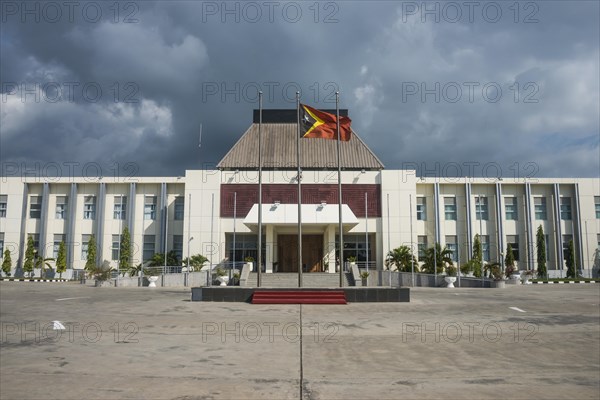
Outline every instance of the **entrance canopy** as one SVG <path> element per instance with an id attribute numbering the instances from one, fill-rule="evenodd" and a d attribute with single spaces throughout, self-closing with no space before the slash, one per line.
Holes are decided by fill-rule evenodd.
<path id="1" fill-rule="evenodd" d="M 322 225 L 339 224 L 339 211 L 338 204 L 303 204 L 301 209 L 302 213 L 302 224 Z M 262 224 L 285 225 L 298 225 L 298 208 L 297 204 L 262 204 Z M 342 204 L 342 221 L 344 228 L 351 228 L 357 225 L 359 221 L 348 205 Z M 244 220 L 244 224 L 248 226 L 258 225 L 258 204 L 254 204 Z"/>

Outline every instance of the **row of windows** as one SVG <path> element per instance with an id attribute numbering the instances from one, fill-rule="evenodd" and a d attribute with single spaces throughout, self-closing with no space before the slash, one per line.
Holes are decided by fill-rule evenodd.
<path id="1" fill-rule="evenodd" d="M 477 220 L 489 220 L 488 204 L 488 198 L 479 196 L 475 198 L 475 212 Z M 505 197 L 505 220 L 518 220 L 518 203 L 516 197 Z M 455 197 L 443 197 L 444 205 L 444 212 L 445 220 L 457 220 L 457 209 Z M 534 197 L 534 211 L 536 220 L 547 220 L 547 209 L 545 197 Z M 560 197 L 560 214 L 562 220 L 572 220 L 571 201 L 571 197 Z M 427 220 L 426 201 L 426 197 L 417 197 L 417 220 Z M 600 219 L 600 196 L 595 196 L 595 210 L 596 218 Z"/>
<path id="2" fill-rule="evenodd" d="M 113 219 L 126 220 L 127 196 L 114 196 Z M 156 219 L 157 196 L 146 196 L 144 206 L 144 219 L 149 220 Z M 505 219 L 510 220 L 518 220 L 517 197 L 506 197 L 505 202 Z M 456 197 L 444 197 L 444 211 L 446 220 L 457 220 Z M 545 197 L 534 197 L 535 220 L 547 220 L 547 206 Z M 84 219 L 95 219 L 96 205 L 96 196 L 84 196 Z M 66 219 L 68 202 L 68 196 L 57 196 L 55 215 L 55 219 Z M 475 197 L 477 219 L 488 220 L 488 210 L 487 197 Z M 35 219 L 41 218 L 42 196 L 30 196 L 30 218 Z M 566 220 L 572 219 L 571 206 L 571 197 L 560 197 L 560 204 L 561 219 Z M 426 203 L 426 197 L 417 197 L 417 220 L 427 220 Z M 175 220 L 182 220 L 184 216 L 184 198 L 180 196 L 175 198 L 174 215 Z M 0 218 L 6 217 L 7 207 L 7 195 L 0 195 Z M 594 196 L 596 218 L 600 220 L 600 196 Z"/>
<path id="3" fill-rule="evenodd" d="M 127 196 L 114 196 L 113 219 L 118 220 L 125 220 L 127 215 Z M 96 219 L 96 196 L 84 196 L 83 215 L 83 219 L 92 220 Z M 145 196 L 144 207 L 144 220 L 156 220 L 157 196 Z M 29 217 L 32 219 L 40 219 L 42 207 L 42 196 L 30 196 L 29 211 Z M 55 219 L 66 219 L 68 207 L 68 196 L 56 196 Z M 184 197 L 180 196 L 175 198 L 174 207 L 174 220 L 183 220 L 184 216 Z M 7 195 L 0 195 L 0 217 L 6 217 L 7 203 Z"/>
<path id="4" fill-rule="evenodd" d="M 155 253 L 155 235 L 143 235 L 143 261 L 150 259 Z M 183 235 L 173 235 L 173 248 L 168 251 L 174 251 L 178 258 L 182 259 L 183 243 Z M 112 256 L 112 260 L 119 260 L 121 235 L 112 235 L 112 244 L 111 248 Z M 62 234 L 54 234 L 53 241 L 53 252 L 52 257 L 56 259 L 58 255 L 60 244 L 66 240 L 66 235 Z M 86 260 L 88 255 L 88 245 L 91 235 L 89 234 L 83 234 L 81 237 L 81 260 Z M 39 251 L 39 234 L 29 234 L 33 240 L 35 250 Z M 4 233 L 0 233 L 0 252 L 3 252 L 4 238 Z"/>

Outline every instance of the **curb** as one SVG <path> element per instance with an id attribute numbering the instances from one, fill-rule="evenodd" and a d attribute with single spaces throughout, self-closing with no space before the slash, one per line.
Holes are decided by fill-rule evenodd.
<path id="1" fill-rule="evenodd" d="M 562 281 L 557 281 L 559 282 L 532 282 L 532 284 L 591 284 L 600 283 L 600 282 L 594 281 L 570 281 L 566 282 Z"/>
<path id="2" fill-rule="evenodd" d="M 46 279 L 42 280 L 36 279 L 30 279 L 14 278 L 10 278 L 8 279 L 1 279 L 0 281 L 19 282 L 50 282 L 54 283 L 61 282 L 68 282 L 68 280 L 66 279 Z"/>

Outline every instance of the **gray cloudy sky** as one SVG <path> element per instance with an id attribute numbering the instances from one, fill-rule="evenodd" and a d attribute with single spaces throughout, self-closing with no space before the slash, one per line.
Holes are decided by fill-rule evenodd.
<path id="1" fill-rule="evenodd" d="M 99 166 L 102 175 L 183 175 L 184 170 L 214 166 L 250 125 L 258 86 L 265 92 L 264 108 L 293 108 L 295 89 L 300 88 L 303 102 L 320 108 L 334 108 L 333 91 L 341 90 L 341 108 L 348 108 L 354 128 L 388 168 L 417 167 L 423 174 L 560 177 L 600 175 L 599 1 L 394 2 L 348 1 L 319 2 L 198 2 L 190 1 L 70 2 L 2 1 L 0 72 L 2 86 L 0 140 L 2 175 L 20 174 L 25 169 L 43 174 L 96 174 Z M 199 124 L 203 124 L 202 147 L 198 148 Z"/>

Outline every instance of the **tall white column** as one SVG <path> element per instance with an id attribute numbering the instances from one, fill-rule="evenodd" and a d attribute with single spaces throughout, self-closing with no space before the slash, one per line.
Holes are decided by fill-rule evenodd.
<path id="1" fill-rule="evenodd" d="M 266 248 L 265 259 L 266 273 L 273 273 L 274 251 L 275 251 L 274 240 L 274 229 L 273 225 L 265 225 L 264 227 L 266 238 Z"/>

